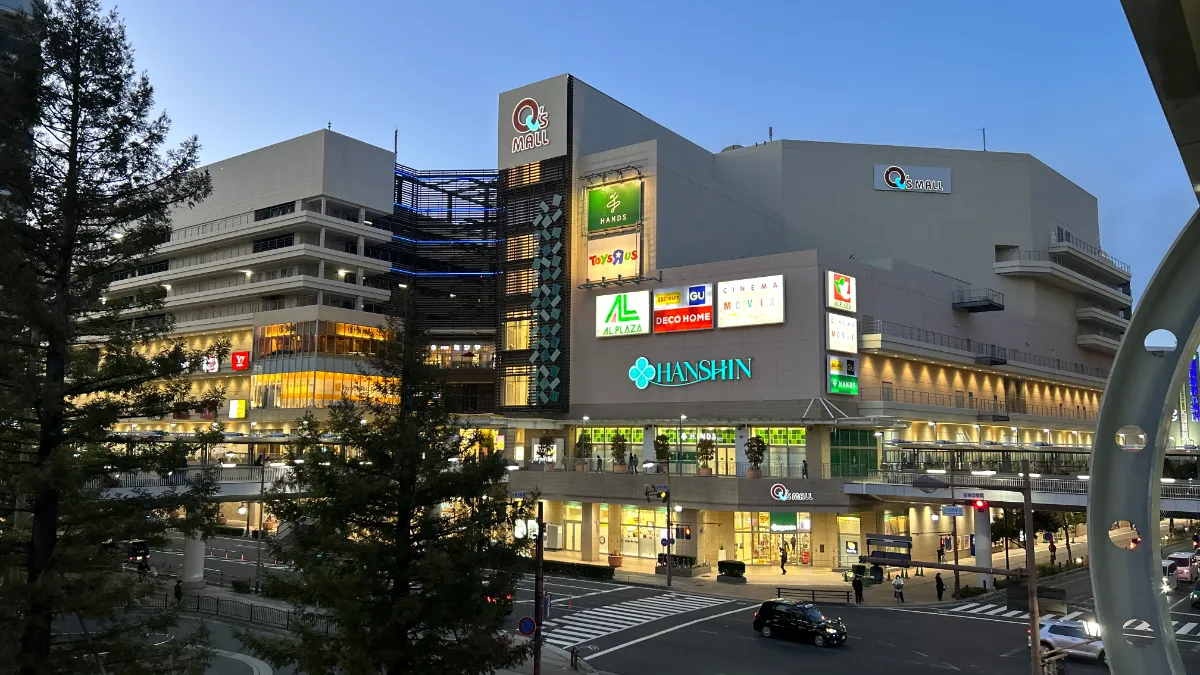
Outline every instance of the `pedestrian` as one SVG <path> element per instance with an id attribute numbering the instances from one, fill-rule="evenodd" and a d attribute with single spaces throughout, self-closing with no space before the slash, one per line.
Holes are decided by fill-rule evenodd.
<path id="1" fill-rule="evenodd" d="M 809 474 L 808 464 L 806 459 L 804 459 L 801 466 L 802 478 L 808 480 Z"/>
<path id="2" fill-rule="evenodd" d="M 780 552 L 780 565 L 782 574 L 786 576 L 787 572 L 785 567 L 787 563 L 788 559 L 788 554 L 787 547 L 786 543 L 781 545 Z"/>
<path id="3" fill-rule="evenodd" d="M 596 471 L 601 472 L 603 468 L 602 459 L 601 461 L 601 456 L 598 452 L 595 456 L 596 466 Z"/>
<path id="4" fill-rule="evenodd" d="M 254 464 L 256 466 L 262 466 L 264 463 L 264 457 L 262 453 L 259 453 L 256 458 Z"/>
<path id="5" fill-rule="evenodd" d="M 637 457 L 635 453 L 631 453 L 629 462 L 630 468 L 631 473 L 636 474 L 638 473 L 638 464 Z"/>
<path id="6" fill-rule="evenodd" d="M 183 596 L 183 583 L 181 579 L 177 579 L 174 588 L 174 592 L 175 600 L 177 605 L 181 604 Z"/>
<path id="7" fill-rule="evenodd" d="M 1050 560 L 1051 565 L 1055 564 L 1056 560 L 1056 545 L 1052 540 L 1049 544 L 1049 548 Z"/>
<path id="8" fill-rule="evenodd" d="M 945 558 L 945 544 L 941 543 L 937 551 L 937 559 L 938 563 L 944 562 Z"/>
<path id="9" fill-rule="evenodd" d="M 551 614 L 552 600 L 550 591 L 545 591 L 543 598 L 543 620 L 550 618 Z"/>
<path id="10" fill-rule="evenodd" d="M 898 604 L 905 602 L 903 593 L 904 585 L 903 579 L 898 575 L 893 578 L 892 585 L 894 592 L 894 596 L 896 599 Z"/>
<path id="11" fill-rule="evenodd" d="M 855 575 L 852 582 L 852 586 L 855 596 L 855 603 L 861 605 L 863 602 L 863 582 L 860 575 Z"/>
<path id="12" fill-rule="evenodd" d="M 937 595 L 938 601 L 942 601 L 944 592 L 946 587 L 944 580 L 942 578 L 940 573 L 935 574 L 935 588 Z"/>
<path id="13" fill-rule="evenodd" d="M 137 566 L 138 578 L 139 583 L 144 581 L 150 569 L 149 563 L 144 560 L 139 561 Z"/>

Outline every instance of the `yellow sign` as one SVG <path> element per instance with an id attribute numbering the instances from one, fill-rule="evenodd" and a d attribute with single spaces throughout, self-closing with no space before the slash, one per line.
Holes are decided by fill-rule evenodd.
<path id="1" fill-rule="evenodd" d="M 242 419 L 246 417 L 246 400 L 229 400 L 229 413 L 228 417 L 231 419 Z"/>
<path id="2" fill-rule="evenodd" d="M 681 304 L 681 294 L 679 291 L 672 292 L 655 293 L 654 303 L 656 306 L 661 305 L 677 305 Z"/>

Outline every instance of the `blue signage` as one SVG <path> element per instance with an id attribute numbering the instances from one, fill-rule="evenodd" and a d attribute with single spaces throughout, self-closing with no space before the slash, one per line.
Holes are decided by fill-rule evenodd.
<path id="1" fill-rule="evenodd" d="M 1198 358 L 1194 354 L 1190 362 L 1189 377 L 1189 388 L 1191 413 L 1192 421 L 1200 421 L 1200 383 L 1198 383 Z"/>
<path id="2" fill-rule="evenodd" d="M 687 306 L 703 306 L 708 304 L 706 297 L 707 285 L 697 285 L 688 287 L 687 296 Z"/>
<path id="3" fill-rule="evenodd" d="M 741 359 L 703 359 L 696 361 L 663 362 L 652 365 L 646 357 L 639 357 L 628 371 L 629 379 L 640 389 L 644 389 L 651 385 L 670 387 L 686 386 L 707 381 L 731 381 L 751 378 L 751 358 Z M 689 289 L 689 297 L 693 294 Z"/>
<path id="4" fill-rule="evenodd" d="M 520 633 L 527 636 L 532 635 L 535 631 L 536 626 L 533 618 L 529 617 L 523 617 L 518 624 L 518 629 Z"/>

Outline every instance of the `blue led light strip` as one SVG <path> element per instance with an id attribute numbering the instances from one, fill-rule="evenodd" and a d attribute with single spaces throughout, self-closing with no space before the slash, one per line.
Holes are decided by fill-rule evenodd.
<path id="1" fill-rule="evenodd" d="M 436 240 L 422 240 L 414 239 L 397 235 L 392 235 L 393 239 L 420 245 L 445 245 L 468 244 L 491 244 L 500 243 L 504 241 L 503 239 L 458 239 Z"/>
<path id="2" fill-rule="evenodd" d="M 1198 383 L 1198 359 L 1197 355 L 1193 355 L 1190 363 L 1189 374 L 1189 389 L 1192 421 L 1200 421 L 1200 383 Z"/>
<path id="3" fill-rule="evenodd" d="M 391 271 L 414 276 L 487 276 L 499 274 L 499 272 L 485 271 L 459 272 L 441 272 L 419 271 L 413 271 L 392 267 Z"/>

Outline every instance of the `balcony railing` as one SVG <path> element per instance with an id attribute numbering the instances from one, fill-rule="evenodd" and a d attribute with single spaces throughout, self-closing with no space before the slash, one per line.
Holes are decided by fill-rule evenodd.
<path id="1" fill-rule="evenodd" d="M 1008 249 L 996 251 L 995 262 L 1030 261 L 1049 262 L 1081 275 L 1095 283 L 1123 295 L 1130 295 L 1130 292 L 1126 286 L 1114 284 L 1095 278 L 1094 272 L 1078 269 L 1077 264 L 1067 259 L 1063 255 L 1041 251 L 1034 251 Z"/>
<path id="2" fill-rule="evenodd" d="M 860 401 L 890 402 L 911 405 L 969 410 L 992 414 L 1020 414 L 1092 421 L 1096 419 L 1096 411 L 1085 409 L 1030 403 L 1025 398 L 992 400 L 955 394 L 899 389 L 887 387 L 860 388 Z"/>
<path id="3" fill-rule="evenodd" d="M 988 302 L 1004 306 L 1004 294 L 989 288 L 972 288 L 955 290 L 953 296 L 953 302 L 956 304 L 983 302 Z"/>
<path id="4" fill-rule="evenodd" d="M 864 316 L 860 319 L 859 336 L 879 334 L 971 353 L 976 355 L 1002 359 L 1010 362 L 1015 361 L 1050 369 L 1103 379 L 1108 377 L 1108 369 L 1029 353 L 992 344 L 893 323 Z"/>
<path id="5" fill-rule="evenodd" d="M 1124 338 L 1121 335 L 1104 329 L 1091 327 L 1081 327 L 1077 329 L 1077 334 L 1079 337 L 1090 336 L 1097 336 L 1119 342 Z"/>
<path id="6" fill-rule="evenodd" d="M 1066 244 L 1096 259 L 1104 262 L 1128 274 L 1132 273 L 1129 265 L 1117 259 L 1098 247 L 1083 241 L 1075 237 L 1068 231 L 1062 228 L 1050 232 L 1049 239 L 1050 244 Z"/>

